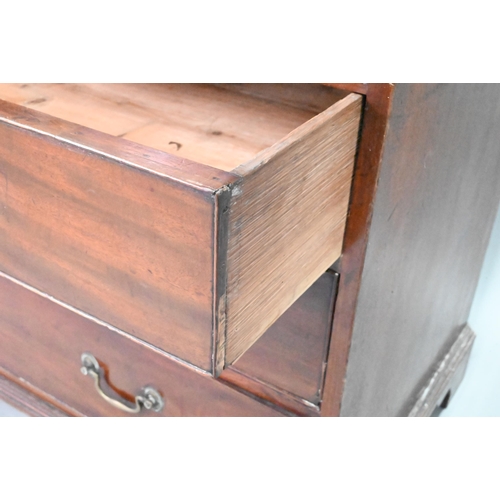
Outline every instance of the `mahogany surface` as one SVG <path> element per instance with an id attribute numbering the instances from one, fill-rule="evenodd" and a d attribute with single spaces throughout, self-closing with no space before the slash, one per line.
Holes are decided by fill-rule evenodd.
<path id="1" fill-rule="evenodd" d="M 466 324 L 480 271 L 500 197 L 500 85 L 482 84 L 398 84 L 395 88 L 384 147 L 368 242 L 357 303 L 351 303 L 344 297 L 341 279 L 338 303 L 339 316 L 335 317 L 332 346 L 334 355 L 328 366 L 335 366 L 335 351 L 339 335 L 346 334 L 345 316 L 355 316 L 340 416 L 407 416 L 420 390 L 444 355 L 451 347 Z M 353 236 L 348 227 L 346 248 Z M 354 184 L 353 203 L 359 202 Z M 349 279 L 349 269 L 343 269 L 345 281 Z M 357 213 L 355 205 L 351 207 L 351 214 Z"/>
<path id="2" fill-rule="evenodd" d="M 33 387 L 24 388 L 20 385 L 18 380 L 13 381 L 5 376 L 5 371 L 0 368 L 0 399 L 6 402 L 20 411 L 29 416 L 36 417 L 66 417 L 72 415 L 66 411 L 63 411 L 56 406 L 52 405 L 33 393 Z"/>
<path id="3" fill-rule="evenodd" d="M 355 310 L 361 279 L 373 208 L 373 199 L 376 193 L 381 157 L 383 149 L 388 117 L 391 107 L 393 86 L 389 84 L 370 84 L 361 87 L 357 84 L 339 84 L 339 88 L 366 93 L 358 152 L 354 171 L 349 210 L 343 244 L 342 257 L 335 267 L 340 275 L 339 287 L 325 379 L 324 393 L 321 411 L 323 416 L 339 416 L 344 380 L 355 315 Z"/>
<path id="4" fill-rule="evenodd" d="M 143 385 L 150 385 L 159 390 L 165 400 L 165 408 L 159 413 L 142 411 L 138 416 L 282 416 L 280 412 L 216 380 L 209 375 L 165 356 L 156 350 L 132 338 L 94 322 L 0 275 L 0 328 L 1 336 L 0 365 L 12 375 L 29 383 L 53 397 L 52 404 L 59 400 L 75 410 L 75 414 L 91 416 L 132 416 L 113 407 L 99 396 L 95 389 L 91 377 L 82 376 L 80 355 L 89 350 L 106 370 L 110 384 L 125 397 L 131 399 Z"/>
<path id="5" fill-rule="evenodd" d="M 173 182 L 166 178 L 86 151 L 42 134 L 38 134 L 0 122 L 0 270 L 63 301 L 200 367 L 211 370 L 211 356 L 213 256 L 214 204 L 212 193 Z"/>

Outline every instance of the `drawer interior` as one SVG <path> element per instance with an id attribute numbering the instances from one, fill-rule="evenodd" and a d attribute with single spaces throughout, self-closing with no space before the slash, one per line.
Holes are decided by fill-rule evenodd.
<path id="1" fill-rule="evenodd" d="M 304 412 L 304 407 L 318 406 L 321 400 L 324 373 L 325 369 L 339 275 L 331 270 L 319 278 L 269 329 L 229 370 L 225 370 L 222 376 L 225 380 L 245 388 L 259 396 L 272 401 L 278 400 L 284 406 Z M 299 401 L 298 409 L 293 403 Z"/>
<path id="2" fill-rule="evenodd" d="M 96 130 L 223 170 L 229 171 L 253 158 L 261 151 L 275 144 L 292 131 L 345 96 L 346 92 L 317 84 L 0 84 L 0 98 Z"/>

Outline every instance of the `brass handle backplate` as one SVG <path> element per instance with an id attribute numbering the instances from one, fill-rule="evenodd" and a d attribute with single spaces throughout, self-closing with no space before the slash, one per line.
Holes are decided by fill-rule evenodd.
<path id="1" fill-rule="evenodd" d="M 142 409 L 158 412 L 162 410 L 164 406 L 164 402 L 162 397 L 157 390 L 149 386 L 142 387 L 135 397 L 135 403 L 124 398 L 115 392 L 107 382 L 105 376 L 104 371 L 100 366 L 97 360 L 91 353 L 86 352 L 81 355 L 81 372 L 85 375 L 90 375 L 94 380 L 96 389 L 100 396 L 113 406 L 123 411 L 130 413 L 139 413 Z"/>

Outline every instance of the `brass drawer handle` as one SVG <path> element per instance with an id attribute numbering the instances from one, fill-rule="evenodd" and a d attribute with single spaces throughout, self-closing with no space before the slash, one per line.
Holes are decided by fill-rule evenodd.
<path id="1" fill-rule="evenodd" d="M 154 388 L 147 386 L 143 387 L 135 397 L 135 404 L 122 397 L 113 390 L 106 381 L 104 372 L 97 360 L 91 353 L 86 352 L 81 355 L 82 366 L 80 371 L 85 375 L 90 375 L 94 380 L 96 389 L 100 396 L 113 406 L 128 413 L 139 413 L 142 409 L 151 410 L 158 412 L 162 410 L 164 406 L 164 401 L 160 394 Z"/>

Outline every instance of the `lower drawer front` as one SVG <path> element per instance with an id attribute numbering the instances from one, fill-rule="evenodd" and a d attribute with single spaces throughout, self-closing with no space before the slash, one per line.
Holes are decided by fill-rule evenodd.
<path id="1" fill-rule="evenodd" d="M 135 415 L 144 416 L 283 416 L 278 411 L 255 400 L 214 379 L 209 375 L 177 362 L 132 339 L 98 324 L 5 277 L 0 275 L 0 367 L 14 376 L 22 379 L 82 414 L 90 416 L 134 416 L 113 406 L 98 394 L 91 377 L 83 375 L 81 371 L 81 354 L 88 351 L 96 357 L 105 373 L 105 379 L 115 393 L 132 402 L 143 386 L 151 386 L 160 393 L 164 401 L 164 408 L 159 412 L 144 410 Z M 113 395 L 106 387 L 106 393 Z"/>

